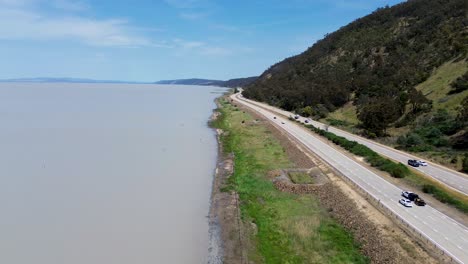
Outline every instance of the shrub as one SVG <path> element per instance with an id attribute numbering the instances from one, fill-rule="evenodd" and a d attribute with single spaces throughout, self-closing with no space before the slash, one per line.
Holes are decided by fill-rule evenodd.
<path id="1" fill-rule="evenodd" d="M 410 133 L 406 138 L 406 146 L 409 147 L 420 145 L 424 143 L 423 139 L 419 135 L 415 133 Z"/>
<path id="2" fill-rule="evenodd" d="M 407 140 L 405 136 L 399 136 L 397 140 L 397 144 L 401 146 L 406 146 L 407 144 Z"/>
<path id="3" fill-rule="evenodd" d="M 398 164 L 393 165 L 390 172 L 391 175 L 396 178 L 403 178 L 409 174 L 410 172 L 408 168 L 403 164 L 402 163 L 398 163 Z"/>
<path id="4" fill-rule="evenodd" d="M 424 193 L 428 193 L 431 194 L 435 192 L 436 188 L 435 186 L 428 184 L 424 184 L 422 188 L 422 190 Z"/>
<path id="5" fill-rule="evenodd" d="M 421 145 L 416 145 L 409 148 L 407 148 L 411 151 L 416 152 L 420 152 L 429 151 L 433 149 L 433 147 L 427 144 L 419 144 Z"/>
<path id="6" fill-rule="evenodd" d="M 351 150 L 351 152 L 359 156 L 365 157 L 374 155 L 373 154 L 373 151 L 366 146 L 360 144 L 356 144 Z"/>
<path id="7" fill-rule="evenodd" d="M 462 171 L 464 172 L 468 172 L 468 154 L 465 154 L 465 155 L 462 162 Z"/>

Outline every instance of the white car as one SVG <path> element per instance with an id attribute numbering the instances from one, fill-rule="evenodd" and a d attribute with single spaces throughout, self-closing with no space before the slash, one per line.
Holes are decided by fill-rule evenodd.
<path id="1" fill-rule="evenodd" d="M 420 160 L 418 162 L 420 166 L 428 166 L 427 162 Z"/>
<path id="2" fill-rule="evenodd" d="M 412 202 L 410 200 L 402 198 L 403 199 L 398 200 L 400 201 L 398 202 L 406 207 L 412 207 Z"/>
<path id="3" fill-rule="evenodd" d="M 420 197 L 415 193 L 407 191 L 403 191 L 402 194 L 402 196 L 410 200 L 410 201 L 414 201 L 417 197 L 418 198 Z"/>
<path id="4" fill-rule="evenodd" d="M 408 198 L 409 198 L 409 194 L 411 194 L 411 192 L 407 191 L 403 191 L 402 194 L 403 197 Z"/>

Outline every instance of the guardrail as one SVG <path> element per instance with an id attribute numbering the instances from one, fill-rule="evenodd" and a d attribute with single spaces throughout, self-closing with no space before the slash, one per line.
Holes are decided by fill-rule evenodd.
<path id="1" fill-rule="evenodd" d="M 365 190 L 360 184 L 356 182 L 352 179 L 345 175 L 339 172 L 339 170 L 331 165 L 332 164 L 326 163 L 330 166 L 344 179 L 349 183 L 350 183 L 355 187 L 357 187 L 360 192 L 366 195 L 366 198 L 371 198 L 371 201 L 381 209 L 385 210 L 387 214 L 395 218 L 404 227 L 415 234 L 420 239 L 427 243 L 429 243 L 433 245 L 435 249 L 439 250 L 441 255 L 446 257 L 451 263 L 463 264 L 463 262 L 455 256 L 449 252 L 443 247 L 426 235 L 416 227 L 410 223 L 405 220 L 402 216 L 393 210 L 382 202 L 376 197 L 370 193 Z"/>

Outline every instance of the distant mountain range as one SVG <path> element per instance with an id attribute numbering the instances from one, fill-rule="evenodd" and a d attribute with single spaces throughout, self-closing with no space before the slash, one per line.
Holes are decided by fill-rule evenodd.
<path id="1" fill-rule="evenodd" d="M 226 81 L 220 80 L 214 80 L 194 78 L 188 79 L 167 80 L 163 80 L 155 82 L 133 82 L 129 81 L 109 80 L 100 80 L 80 78 L 73 78 L 65 77 L 61 78 L 41 77 L 35 78 L 26 78 L 4 79 L 0 79 L 0 82 L 19 82 L 42 83 L 112 83 L 149 84 L 168 84 L 191 85 L 213 86 L 228 87 L 242 87 L 247 85 L 254 81 L 258 77 L 254 77 L 231 79 Z"/>
<path id="2" fill-rule="evenodd" d="M 224 81 L 218 80 L 202 79 L 196 78 L 192 78 L 190 79 L 186 79 L 166 80 L 161 80 L 154 83 L 157 84 L 170 84 L 189 85 L 216 85 Z"/>
<path id="3" fill-rule="evenodd" d="M 247 85 L 251 83 L 257 79 L 256 75 L 255 77 L 240 78 L 232 79 L 225 81 L 221 80 L 201 79 L 197 78 L 187 79 L 166 80 L 162 80 L 160 81 L 154 83 L 156 84 L 168 84 L 191 85 L 197 85 L 210 86 L 231 87 L 231 88 L 238 87 L 242 87 Z"/>
<path id="4" fill-rule="evenodd" d="M 65 77 L 61 78 L 43 77 L 38 77 L 34 78 L 26 78 L 4 79 L 0 79 L 0 82 L 27 82 L 44 83 L 48 82 L 49 83 L 62 83 L 60 82 L 67 83 L 144 83 L 142 82 L 121 81 L 115 80 L 99 80 L 80 78 L 73 78 Z"/>

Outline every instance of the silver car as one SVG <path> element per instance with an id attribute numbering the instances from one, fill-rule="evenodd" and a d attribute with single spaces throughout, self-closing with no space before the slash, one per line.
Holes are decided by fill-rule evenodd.
<path id="1" fill-rule="evenodd" d="M 412 207 L 412 202 L 410 200 L 402 198 L 403 199 L 398 200 L 400 201 L 398 202 L 406 207 Z"/>

